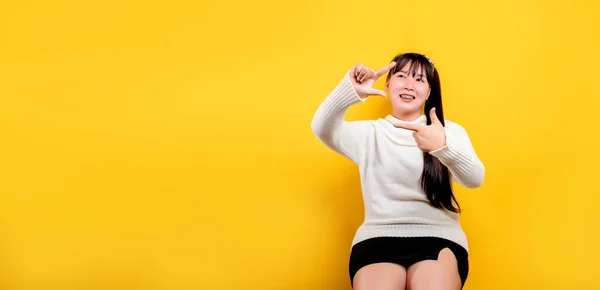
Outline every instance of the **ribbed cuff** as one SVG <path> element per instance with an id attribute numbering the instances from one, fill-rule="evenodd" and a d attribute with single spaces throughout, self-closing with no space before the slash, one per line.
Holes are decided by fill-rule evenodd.
<path id="1" fill-rule="evenodd" d="M 328 115 L 341 109 L 347 108 L 356 103 L 364 102 L 368 98 L 361 98 L 355 90 L 351 82 L 349 74 L 351 72 L 347 72 L 341 82 L 335 87 L 324 101 L 323 108 L 326 114 Z"/>

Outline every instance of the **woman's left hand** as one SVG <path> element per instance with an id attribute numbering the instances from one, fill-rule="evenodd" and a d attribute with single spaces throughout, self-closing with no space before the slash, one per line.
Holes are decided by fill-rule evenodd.
<path id="1" fill-rule="evenodd" d="M 428 152 L 436 150 L 446 146 L 446 140 L 445 129 L 443 125 L 435 113 L 435 108 L 432 108 L 430 112 L 430 116 L 432 124 L 428 125 L 424 125 L 406 124 L 400 123 L 393 125 L 396 127 L 405 129 L 413 131 L 413 136 L 417 144 L 418 148 L 424 152 Z"/>

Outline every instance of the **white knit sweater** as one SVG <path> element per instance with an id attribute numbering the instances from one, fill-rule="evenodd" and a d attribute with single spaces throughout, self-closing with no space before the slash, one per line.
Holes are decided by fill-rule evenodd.
<path id="1" fill-rule="evenodd" d="M 320 105 L 315 114 L 311 124 L 314 134 L 327 146 L 357 164 L 359 169 L 365 209 L 365 220 L 357 230 L 352 245 L 367 239 L 380 236 L 399 236 L 403 237 L 430 236 L 446 238 L 461 245 L 468 251 L 467 238 L 460 224 L 458 214 L 431 206 L 419 183 L 424 163 L 422 151 L 418 148 L 411 131 L 392 126 L 400 122 L 426 125 L 426 116 L 422 115 L 416 120 L 409 122 L 400 120 L 390 115 L 376 120 L 344 121 L 344 117 L 349 107 L 364 101 L 368 98 L 360 98 L 352 86 L 349 72 Z M 448 167 L 453 180 L 469 189 L 479 187 L 483 182 L 485 170 L 473 147 L 465 129 L 452 121 L 445 120 L 446 146 L 430 153 Z"/>

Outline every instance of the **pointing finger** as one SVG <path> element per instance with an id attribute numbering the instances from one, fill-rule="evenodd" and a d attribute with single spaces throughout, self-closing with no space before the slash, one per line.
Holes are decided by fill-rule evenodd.
<path id="1" fill-rule="evenodd" d="M 409 130 L 416 132 L 418 132 L 419 131 L 421 127 L 417 125 L 413 124 L 398 123 L 393 125 L 395 126 L 395 127 L 404 129 Z"/>
<path id="2" fill-rule="evenodd" d="M 386 73 L 396 65 L 396 62 L 392 62 L 386 66 L 382 68 L 376 73 L 376 77 L 378 78 L 385 74 Z"/>

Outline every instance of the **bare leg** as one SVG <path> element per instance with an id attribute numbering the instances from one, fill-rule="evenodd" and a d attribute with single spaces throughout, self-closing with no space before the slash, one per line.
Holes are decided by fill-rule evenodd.
<path id="1" fill-rule="evenodd" d="M 364 267 L 359 270 L 354 277 L 353 284 L 355 290 L 405 290 L 406 280 L 406 269 L 398 264 L 390 263 L 374 263 L 376 264 L 371 264 Z"/>
<path id="2" fill-rule="evenodd" d="M 427 260 L 416 263 L 410 266 L 407 271 L 407 290 L 459 290 L 462 288 L 462 284 L 458 269 L 458 264 L 454 253 L 448 248 L 444 248 L 439 253 L 438 260 Z"/>

